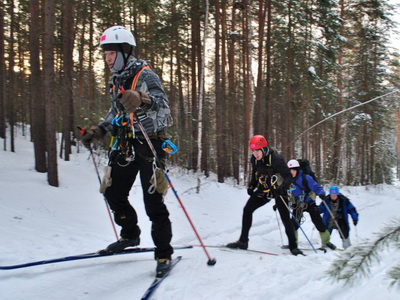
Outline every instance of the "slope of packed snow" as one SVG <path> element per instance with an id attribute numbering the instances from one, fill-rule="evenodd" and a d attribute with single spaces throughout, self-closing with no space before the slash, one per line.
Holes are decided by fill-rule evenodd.
<path id="1" fill-rule="evenodd" d="M 250 248 L 280 254 L 276 256 L 207 247 L 209 254 L 218 261 L 214 267 L 207 266 L 207 257 L 201 247 L 176 251 L 175 255 L 182 255 L 183 259 L 154 294 L 153 299 L 173 300 L 222 299 L 310 299 L 400 299 L 400 291 L 390 287 L 385 271 L 400 260 L 400 254 L 391 248 L 384 250 L 380 261 L 372 265 L 370 277 L 361 279 L 353 286 L 344 286 L 329 279 L 326 275 L 331 263 L 342 252 L 313 253 L 310 249 L 305 257 L 295 257 L 279 247 L 288 241 L 270 203 L 255 212 L 250 237 Z M 69 162 L 59 161 L 59 188 L 47 185 L 47 174 L 37 173 L 34 169 L 33 145 L 26 139 L 19 137 L 16 141 L 16 153 L 0 150 L 0 266 L 97 251 L 115 240 L 115 236 L 103 197 L 98 191 L 98 180 L 94 166 L 88 152 L 74 153 Z M 138 254 L 74 261 L 15 270 L 0 270 L 0 299 L 8 300 L 29 299 L 56 299 L 61 300 L 84 299 L 105 299 L 109 300 L 140 299 L 153 279 L 156 264 L 151 253 Z M 229 181 L 221 185 L 213 178 L 202 178 L 201 192 L 197 194 L 195 189 L 197 182 L 196 176 L 184 171 L 172 168 L 169 173 L 175 187 L 201 237 L 206 245 L 220 245 L 237 240 L 240 234 L 242 210 L 247 199 L 246 188 L 235 186 Z M 366 187 L 343 187 L 342 191 L 350 198 L 360 214 L 360 220 L 357 227 L 352 226 L 350 234 L 353 245 L 360 243 L 364 238 L 371 238 L 389 221 L 400 215 L 400 199 L 398 186 L 379 185 Z M 173 225 L 173 245 L 200 244 L 174 194 L 170 190 L 166 198 Z M 136 182 L 131 192 L 130 201 L 137 210 L 142 231 L 141 246 L 153 246 L 150 234 L 150 224 L 144 212 L 140 183 Z M 319 236 L 307 214 L 303 228 L 316 247 L 320 245 Z M 341 242 L 335 230 L 331 241 L 341 247 Z M 301 247 L 310 248 L 303 235 L 299 233 Z"/>

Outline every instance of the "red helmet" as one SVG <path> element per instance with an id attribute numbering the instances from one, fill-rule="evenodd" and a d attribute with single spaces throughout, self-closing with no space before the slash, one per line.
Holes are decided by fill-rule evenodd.
<path id="1" fill-rule="evenodd" d="M 258 150 L 263 148 L 267 146 L 268 144 L 268 143 L 264 136 L 260 135 L 255 135 L 250 139 L 249 144 L 250 150 Z"/>

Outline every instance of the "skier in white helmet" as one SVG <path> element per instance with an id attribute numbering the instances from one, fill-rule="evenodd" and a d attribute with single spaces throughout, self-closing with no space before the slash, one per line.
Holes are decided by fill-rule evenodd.
<path id="1" fill-rule="evenodd" d="M 302 223 L 303 215 L 304 212 L 308 212 L 314 225 L 319 232 L 322 244 L 321 248 L 324 249 L 329 248 L 335 251 L 336 246 L 330 242 L 330 233 L 326 228 L 321 217 L 319 208 L 316 204 L 315 197 L 311 196 L 312 192 L 316 195 L 324 202 L 326 198 L 326 194 L 323 188 L 310 175 L 303 173 L 299 161 L 295 159 L 291 159 L 287 164 L 294 180 L 289 193 L 293 204 L 293 214 L 292 219 L 296 232 L 296 238 L 297 236 L 297 230 Z"/>
<path id="2" fill-rule="evenodd" d="M 158 177 L 155 170 L 164 169 L 166 153 L 162 150 L 162 145 L 167 136 L 165 131 L 170 117 L 170 111 L 169 102 L 159 78 L 145 61 L 134 57 L 134 51 L 136 44 L 134 36 L 127 28 L 120 26 L 113 26 L 104 31 L 100 39 L 100 46 L 104 53 L 105 62 L 113 73 L 109 82 L 109 88 L 111 99 L 111 107 L 103 122 L 83 132 L 82 141 L 85 146 L 90 149 L 92 142 L 103 138 L 108 131 L 112 136 L 112 144 L 109 151 L 109 171 L 103 181 L 101 189 L 114 215 L 114 220 L 121 228 L 119 240 L 109 245 L 104 251 L 109 252 L 119 252 L 126 248 L 139 245 L 141 231 L 138 225 L 138 218 L 135 210 L 128 201 L 128 195 L 139 173 L 146 212 L 152 223 L 151 233 L 155 246 L 155 257 L 157 261 L 156 277 L 162 277 L 170 268 L 173 249 L 170 244 L 172 237 L 171 223 L 169 217 L 169 213 L 163 199 L 168 188 L 168 184 L 162 172 L 158 172 Z M 138 124 L 138 116 L 157 153 L 158 160 L 156 160 Z M 154 191 L 152 188 L 156 180 L 156 185 Z"/>

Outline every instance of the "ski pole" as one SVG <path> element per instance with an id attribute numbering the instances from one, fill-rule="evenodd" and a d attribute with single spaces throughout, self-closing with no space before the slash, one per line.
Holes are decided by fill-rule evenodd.
<path id="1" fill-rule="evenodd" d="M 310 240 L 312 240 L 314 231 L 315 230 L 315 226 L 313 226 L 312 229 L 310 237 Z"/>
<path id="2" fill-rule="evenodd" d="M 342 231 L 337 222 L 335 217 L 334 217 L 332 212 L 329 208 L 325 201 L 322 201 L 323 205 L 324 204 L 330 215 L 334 221 L 335 224 L 340 234 L 340 236 L 343 240 L 345 237 Z"/>
<path id="3" fill-rule="evenodd" d="M 207 250 L 190 217 L 188 213 L 173 185 L 167 173 L 162 169 L 163 173 L 175 195 L 190 224 L 198 240 L 206 255 L 208 259 L 207 265 L 212 266 L 216 264 L 216 262 L 215 258 L 212 259 Z M 158 157 L 155 149 L 150 139 L 141 122 L 139 117 L 136 112 L 137 123 L 150 148 L 157 162 L 161 165 L 161 163 Z"/>
<path id="4" fill-rule="evenodd" d="M 292 217 L 296 224 L 301 230 L 304 235 L 311 246 L 315 253 L 317 253 L 316 249 L 315 248 L 311 242 L 303 229 L 290 209 L 288 205 L 284 200 L 282 196 L 280 194 L 280 197 L 282 201 L 285 205 Z"/>
<path id="5" fill-rule="evenodd" d="M 276 210 L 274 210 L 275 212 L 276 219 L 278 224 L 278 228 L 280 233 L 281 244 L 283 247 L 284 241 L 283 243 L 283 238 L 281 229 L 279 220 Z"/>
<path id="6" fill-rule="evenodd" d="M 118 235 L 115 226 L 110 210 L 109 206 L 105 197 L 103 197 L 110 220 L 113 228 L 113 230 L 117 240 L 118 240 Z M 92 159 L 95 169 L 100 185 L 101 185 L 101 179 L 100 175 L 96 162 L 92 148 L 89 146 L 90 155 L 92 158 Z M 78 127 L 79 130 L 82 135 L 83 135 L 86 133 L 86 129 L 84 128 Z"/>
<path id="7" fill-rule="evenodd" d="M 356 240 L 358 244 L 359 241 L 358 235 L 357 226 L 354 226 L 355 230 Z"/>

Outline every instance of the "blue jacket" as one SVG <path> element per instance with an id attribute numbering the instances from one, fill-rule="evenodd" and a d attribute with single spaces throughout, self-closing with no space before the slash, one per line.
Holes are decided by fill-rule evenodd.
<path id="1" fill-rule="evenodd" d="M 353 220 L 358 222 L 358 214 L 355 207 L 350 201 L 348 198 L 343 195 L 344 194 L 339 193 L 338 195 L 338 199 L 335 201 L 339 201 L 339 208 L 337 213 L 339 218 L 344 218 L 345 222 L 346 222 L 347 226 L 349 226 L 348 215 L 352 215 L 351 216 Z M 320 211 L 323 215 L 323 222 L 326 227 L 328 226 L 330 217 L 331 217 L 330 213 L 322 202 L 319 206 Z M 325 201 L 330 210 L 331 210 L 332 206 L 332 201 L 329 195 L 328 194 Z"/>
<path id="2" fill-rule="evenodd" d="M 309 175 L 308 174 L 304 174 L 304 183 L 308 186 L 303 186 L 303 171 L 300 169 L 297 173 L 296 177 L 294 179 L 294 190 L 291 191 L 292 197 L 293 195 L 296 199 L 300 199 L 303 195 L 305 197 L 304 200 L 307 204 L 313 204 L 316 202 L 307 194 L 306 196 L 305 194 L 307 190 L 314 192 L 316 195 L 320 196 L 325 197 L 325 192 L 323 188 Z"/>

